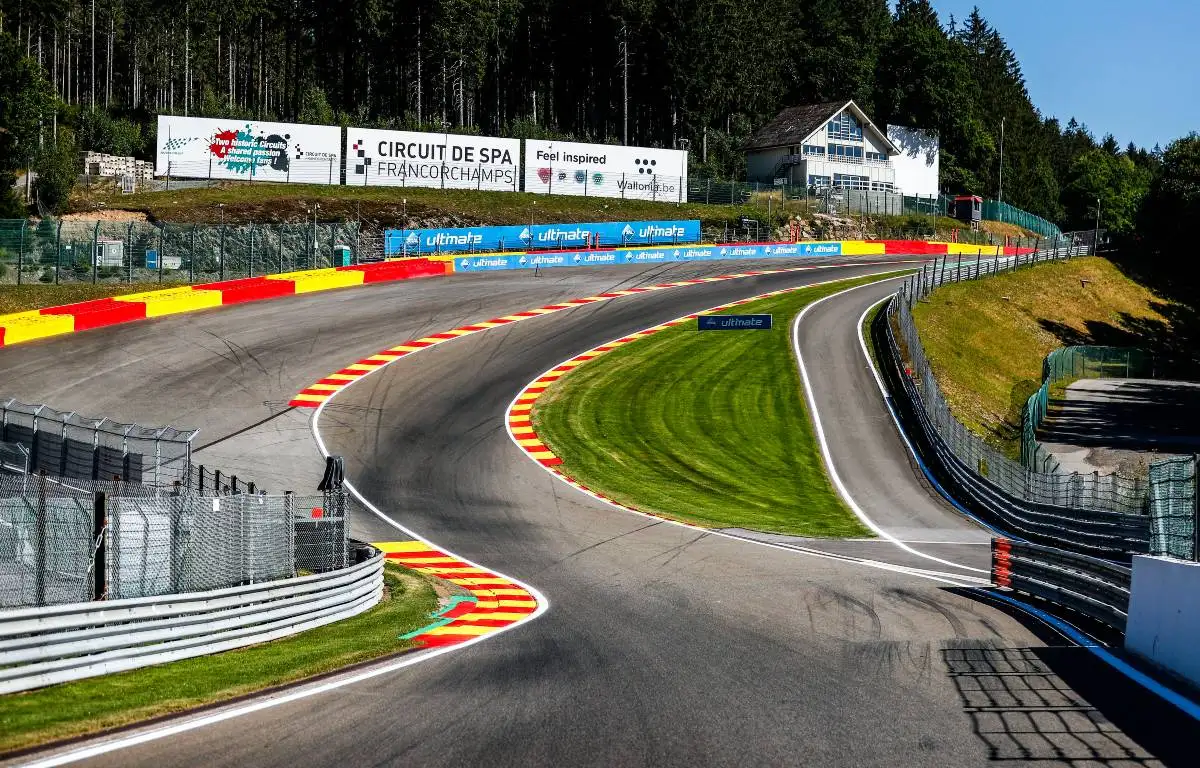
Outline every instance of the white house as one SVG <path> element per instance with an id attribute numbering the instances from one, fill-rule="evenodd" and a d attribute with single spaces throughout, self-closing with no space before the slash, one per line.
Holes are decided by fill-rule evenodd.
<path id="1" fill-rule="evenodd" d="M 893 160 L 901 151 L 867 116 L 852 100 L 794 107 L 786 109 L 754 133 L 743 147 L 746 154 L 748 180 L 769 183 L 783 178 L 787 184 L 823 188 L 839 188 L 897 192 Z"/>

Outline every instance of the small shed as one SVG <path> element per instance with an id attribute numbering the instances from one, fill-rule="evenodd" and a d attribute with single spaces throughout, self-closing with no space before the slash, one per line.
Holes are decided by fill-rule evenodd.
<path id="1" fill-rule="evenodd" d="M 978 196 L 962 195 L 954 197 L 952 217 L 970 225 L 972 229 L 978 229 L 982 218 L 982 198 Z"/>

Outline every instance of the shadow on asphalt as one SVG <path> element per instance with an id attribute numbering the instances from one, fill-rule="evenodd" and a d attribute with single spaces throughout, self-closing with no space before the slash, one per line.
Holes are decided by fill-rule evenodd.
<path id="1" fill-rule="evenodd" d="M 955 588 L 947 591 L 985 603 L 1008 614 L 1045 643 L 1047 647 L 1014 648 L 974 641 L 948 644 L 941 654 L 975 731 L 995 761 L 1028 764 L 1145 765 L 1196 766 L 1196 722 L 1183 712 L 1112 668 L 1087 649 L 1071 644 L 1036 618 L 981 591 Z M 1099 633 L 1107 644 L 1120 639 L 1110 629 Z"/>
<path id="2" fill-rule="evenodd" d="M 1168 381 L 1133 380 L 1110 382 L 1108 390 L 1079 392 L 1071 399 L 1053 399 L 1049 405 L 1049 417 L 1039 431 L 1041 441 L 1081 446 L 1101 446 L 1115 449 L 1152 450 L 1162 453 L 1192 453 L 1200 450 L 1200 384 Z"/>

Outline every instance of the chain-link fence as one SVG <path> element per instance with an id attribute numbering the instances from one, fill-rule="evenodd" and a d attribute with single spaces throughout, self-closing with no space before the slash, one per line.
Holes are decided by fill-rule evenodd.
<path id="1" fill-rule="evenodd" d="M 86 480 L 121 479 L 150 486 L 162 487 L 187 478 L 190 470 L 191 443 L 199 430 L 125 424 L 105 418 L 92 418 L 73 412 L 62 412 L 45 405 L 26 404 L 13 399 L 2 399 L 0 403 L 0 441 L 21 446 L 26 453 L 24 468 L 3 461 L 10 470 L 27 471 L 41 470 L 58 477 Z"/>
<path id="2" fill-rule="evenodd" d="M 1151 554 L 1195 561 L 1200 561 L 1200 530 L 1197 526 L 1198 519 L 1197 504 L 1197 456 L 1180 456 L 1157 461 L 1150 465 L 1150 480 Z"/>
<path id="3" fill-rule="evenodd" d="M 1000 201 L 992 200 L 985 200 L 982 207 L 982 218 L 986 220 L 1013 224 L 1045 237 L 1055 237 L 1062 234 L 1059 227 L 1041 217 L 1035 215 Z"/>
<path id="4" fill-rule="evenodd" d="M 358 222 L 330 223 L 217 225 L 95 221 L 89 222 L 45 218 L 39 221 L 0 220 L 0 283 L 201 283 L 352 264 L 383 256 L 378 236 L 364 233 Z"/>
<path id="5" fill-rule="evenodd" d="M 1037 431 L 1049 414 L 1050 394 L 1051 388 L 1063 382 L 1089 378 L 1155 378 L 1155 357 L 1148 351 L 1127 347 L 1091 346 L 1079 345 L 1052 350 L 1043 361 L 1042 383 L 1037 391 L 1028 398 L 1022 412 L 1021 464 L 1043 472 L 1059 472 L 1059 462 L 1037 439 Z"/>
<path id="6" fill-rule="evenodd" d="M 0 607 L 30 606 L 194 592 L 336 570 L 347 566 L 348 528 L 346 496 L 341 489 L 318 495 L 284 494 L 199 495 L 177 486 L 172 491 L 119 481 L 76 481 L 44 475 L 0 474 Z"/>
<path id="7" fill-rule="evenodd" d="M 1144 478 L 1131 478 L 1116 474 L 1065 474 L 1028 467 L 1007 457 L 959 422 L 950 410 L 926 356 L 911 314 L 913 304 L 942 284 L 977 279 L 1054 259 L 1068 258 L 1075 254 L 1072 238 L 1051 239 L 1049 250 L 1022 257 L 956 260 L 952 265 L 947 258 L 924 268 L 905 283 L 897 300 L 891 303 L 891 319 L 902 341 L 910 375 L 917 385 L 924 408 L 932 425 L 953 454 L 976 473 L 1012 496 L 1036 504 L 1133 514 L 1145 513 L 1147 505 L 1148 483 Z"/>

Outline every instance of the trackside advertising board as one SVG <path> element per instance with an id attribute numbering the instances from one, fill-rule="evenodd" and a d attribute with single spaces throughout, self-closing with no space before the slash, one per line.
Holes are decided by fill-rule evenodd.
<path id="1" fill-rule="evenodd" d="M 517 191 L 519 187 L 520 140 L 479 136 L 348 128 L 346 139 L 346 186 L 401 186 L 502 191 Z"/>
<path id="2" fill-rule="evenodd" d="M 464 256 L 453 259 L 455 271 L 464 272 L 582 266 L 663 263 L 752 258 L 841 256 L 841 242 L 806 242 L 715 246 L 703 245 L 678 247 L 662 246 L 651 248 L 622 248 L 606 251 L 586 251 L 542 253 L 492 254 L 477 256 Z"/>
<path id="3" fill-rule="evenodd" d="M 341 147 L 341 127 L 240 120 L 229 120 L 159 115 L 157 132 L 156 175 L 165 176 L 260 181 L 340 184 Z"/>
<path id="4" fill-rule="evenodd" d="M 694 243 L 700 240 L 700 222 L 696 220 L 680 221 L 652 221 L 510 226 L 408 230 L 387 230 L 384 237 L 385 255 L 499 251 L 506 250 L 541 250 L 633 245 L 676 244 Z"/>
<path id="5" fill-rule="evenodd" d="M 687 167 L 687 151 L 553 141 L 525 140 L 524 190 L 531 193 L 654 200 L 673 202 L 686 201 Z"/>

